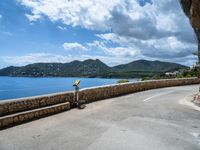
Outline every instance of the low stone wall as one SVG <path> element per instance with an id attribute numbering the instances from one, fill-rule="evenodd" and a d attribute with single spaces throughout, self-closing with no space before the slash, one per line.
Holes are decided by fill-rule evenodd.
<path id="1" fill-rule="evenodd" d="M 53 105 L 65 102 L 69 102 L 72 103 L 73 99 L 73 92 L 68 92 L 64 93 L 59 93 L 47 95 L 40 96 L 27 98 L 17 99 L 4 101 L 0 101 L 0 117 L 3 116 L 16 113 L 19 112 L 35 109 L 39 108 Z"/>
<path id="2" fill-rule="evenodd" d="M 187 79 L 178 79 L 160 80 L 148 81 L 133 83 L 118 84 L 99 87 L 89 88 L 80 90 L 80 99 L 83 99 L 87 101 L 87 102 L 91 102 L 99 100 L 118 96 L 130 93 L 152 89 L 165 87 L 178 86 L 185 85 L 196 84 L 200 83 L 200 80 L 197 78 L 189 78 Z M 21 99 L 4 101 L 0 101 L 0 117 L 16 113 L 35 109 L 49 106 L 61 103 L 68 102 L 69 102 L 71 106 L 73 103 L 73 92 L 68 92 L 64 93 L 60 93 L 48 95 L 29 98 L 25 98 Z"/>
<path id="3" fill-rule="evenodd" d="M 70 109 L 70 103 L 68 102 L 60 104 L 59 104 L 42 108 L 32 110 L 19 113 L 2 117 L 0 117 L 0 130 L 3 129 L 27 122 L 44 117 L 58 113 L 65 111 Z"/>
<path id="4" fill-rule="evenodd" d="M 80 91 L 80 99 L 83 99 L 89 102 L 95 101 L 108 98 L 114 97 L 126 94 L 153 89 L 167 87 L 179 86 L 186 85 L 194 84 L 198 84 L 200 83 L 200 79 L 196 78 L 183 78 L 181 79 L 175 79 L 157 80 L 145 81 L 133 83 L 128 83 L 112 85 L 105 86 L 93 88 L 84 89 Z"/>

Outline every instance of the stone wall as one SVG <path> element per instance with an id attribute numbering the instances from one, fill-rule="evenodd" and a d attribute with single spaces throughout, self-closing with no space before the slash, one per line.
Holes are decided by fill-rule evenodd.
<path id="1" fill-rule="evenodd" d="M 24 111 L 35 109 L 39 108 L 53 105 L 65 102 L 69 102 L 71 103 L 73 99 L 73 92 L 68 92 L 64 93 L 59 93 L 47 95 L 34 97 L 18 99 L 11 100 L 5 101 L 0 101 L 0 117 L 2 116 L 11 114 Z"/>
<path id="2" fill-rule="evenodd" d="M 179 86 L 184 85 L 196 84 L 200 83 L 200 79 L 196 78 L 188 78 L 190 79 L 185 78 L 183 79 L 177 79 L 159 80 L 155 80 L 140 82 L 134 83 L 130 83 L 111 85 L 93 88 L 84 89 L 80 91 L 80 99 L 83 99 L 87 101 L 88 102 L 90 102 L 103 99 L 114 97 L 126 94 L 131 93 L 153 89 L 165 87 Z"/>
<path id="3" fill-rule="evenodd" d="M 65 102 L 65 103 L 53 105 L 54 106 L 50 106 L 43 108 L 36 109 L 23 112 L 14 114 L 13 115 L 3 116 L 5 117 L 0 117 L 0 130 L 5 128 L 12 127 L 12 126 L 27 122 L 34 120 L 51 115 L 65 111 L 70 109 L 70 104 L 69 102 Z"/>
<path id="4" fill-rule="evenodd" d="M 29 121 L 63 111 L 68 110 L 73 107 L 73 92 L 67 92 L 65 93 L 58 93 L 54 94 L 35 97 L 27 98 L 12 100 L 4 101 L 0 101 L 0 129 L 3 128 L 15 125 L 20 123 Z M 79 95 L 80 99 L 84 100 L 88 103 L 99 100 L 105 99 L 122 95 L 146 90 L 167 87 L 178 86 L 194 84 L 200 84 L 200 79 L 196 78 L 189 78 L 187 79 L 177 79 L 146 81 L 142 82 L 132 83 L 117 84 L 105 86 L 90 88 L 80 90 Z"/>

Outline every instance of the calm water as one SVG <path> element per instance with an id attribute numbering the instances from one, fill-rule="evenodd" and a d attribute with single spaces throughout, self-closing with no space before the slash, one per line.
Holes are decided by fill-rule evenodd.
<path id="1" fill-rule="evenodd" d="M 111 79 L 91 78 L 34 78 L 14 77 L 0 77 L 0 100 L 10 99 L 26 97 L 47 94 L 51 93 L 68 91 L 73 90 L 73 86 L 72 86 L 75 80 L 80 79 L 81 81 L 80 88 L 90 87 L 97 86 L 112 84 L 116 84 L 119 79 Z M 137 79 L 133 80 L 131 81 L 136 81 Z"/>

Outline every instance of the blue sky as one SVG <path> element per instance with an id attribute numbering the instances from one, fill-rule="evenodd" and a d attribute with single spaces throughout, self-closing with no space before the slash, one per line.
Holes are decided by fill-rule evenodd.
<path id="1" fill-rule="evenodd" d="M 12 65 L 17 66 L 25 65 L 30 63 L 43 62 L 69 62 L 73 60 L 99 59 L 111 66 L 140 59 L 170 61 L 192 66 L 197 58 L 191 54 L 197 49 L 196 40 L 192 29 L 187 18 L 184 15 L 177 0 L 90 0 L 57 0 L 0 0 L 0 68 Z"/>

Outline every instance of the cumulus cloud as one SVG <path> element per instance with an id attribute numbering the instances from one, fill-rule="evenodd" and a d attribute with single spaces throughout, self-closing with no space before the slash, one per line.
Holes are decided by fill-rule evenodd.
<path id="1" fill-rule="evenodd" d="M 6 63 L 15 65 L 20 66 L 34 63 L 43 62 L 48 63 L 53 62 L 64 63 L 69 61 L 72 60 L 70 55 L 66 55 L 66 56 L 56 54 L 46 53 L 30 53 L 30 54 L 19 56 L 3 56 L 1 57 L 2 61 Z"/>
<path id="2" fill-rule="evenodd" d="M 97 48 L 100 50 L 102 50 L 106 55 L 110 55 L 112 58 L 112 56 L 125 57 L 137 58 L 139 56 L 140 52 L 139 50 L 135 49 L 132 47 L 126 46 L 122 47 L 122 46 L 109 47 L 107 44 L 107 43 L 96 41 L 91 42 L 93 43 L 87 43 L 87 44 L 90 49 Z"/>
<path id="3" fill-rule="evenodd" d="M 43 16 L 48 17 L 53 22 L 58 21 L 63 23 L 63 25 L 79 26 L 91 30 L 105 31 L 101 34 L 98 34 L 99 40 L 98 42 L 94 41 L 87 44 L 91 47 L 96 45 L 96 49 L 100 49 L 108 55 L 119 56 L 123 58 L 129 57 L 129 61 L 137 58 L 144 58 L 166 60 L 182 62 L 183 57 L 189 59 L 184 61 L 193 61 L 196 59 L 190 54 L 197 49 L 197 43 L 192 29 L 187 18 L 182 11 L 178 0 L 150 0 L 146 1 L 142 0 L 110 0 L 109 2 L 106 0 L 52 0 L 17 0 L 23 5 L 31 9 L 31 13 L 26 15 L 30 21 L 36 21 Z M 84 50 L 87 48 L 77 43 L 67 43 L 62 46 L 66 49 L 80 49 Z M 106 44 L 108 41 L 116 45 L 111 47 Z"/>
<path id="4" fill-rule="evenodd" d="M 66 27 L 58 26 L 57 27 L 57 28 L 64 31 L 68 29 Z"/>
<path id="5" fill-rule="evenodd" d="M 116 57 L 112 57 L 112 58 L 108 56 L 94 55 L 96 56 L 86 55 L 77 56 L 69 55 L 63 55 L 48 53 L 30 53 L 30 54 L 18 56 L 4 56 L 0 57 L 1 61 L 7 64 L 17 66 L 23 66 L 29 64 L 41 62 L 49 63 L 53 62 L 60 63 L 65 63 L 70 62 L 74 60 L 78 60 L 83 61 L 87 59 L 99 59 L 101 60 L 108 65 L 111 66 L 115 65 L 119 63 L 125 63 L 130 61 L 130 60 L 126 58 Z"/>
<path id="6" fill-rule="evenodd" d="M 26 55 L 20 56 L 2 56 L 1 58 L 4 62 L 13 65 L 11 64 L 16 65 L 23 65 L 32 63 L 43 62 L 62 62 L 64 58 L 60 57 L 59 57 L 56 55 L 51 54 L 47 53 L 31 53 Z"/>
<path id="7" fill-rule="evenodd" d="M 51 21 L 60 21 L 67 25 L 77 26 L 81 26 L 85 28 L 91 29 L 95 29 L 104 30 L 108 28 L 106 24 L 108 18 L 109 19 L 110 14 L 109 12 L 117 3 L 120 4 L 120 0 L 112 0 L 112 1 L 108 3 L 107 1 L 103 0 L 104 1 L 96 0 L 83 0 L 85 1 L 79 0 L 44 0 L 46 1 L 40 0 L 18 0 L 21 4 L 26 6 L 32 9 L 32 14 L 29 14 L 34 18 L 38 18 L 34 20 L 38 20 L 42 15 L 48 16 Z"/>
<path id="8" fill-rule="evenodd" d="M 181 9 L 178 1 L 170 0 L 152 0 L 152 3 L 146 3 L 145 5 L 141 6 L 138 0 L 115 0 L 109 1 L 109 3 L 105 0 L 85 0 L 84 2 L 81 0 L 44 0 L 19 0 L 22 4 L 32 9 L 32 14 L 26 14 L 30 21 L 35 21 L 41 18 L 42 15 L 48 16 L 50 20 L 55 21 L 60 21 L 67 25 L 78 26 L 89 29 L 101 30 L 105 30 L 112 29 L 116 33 L 121 34 L 119 35 L 129 36 L 141 39 L 156 38 L 160 38 L 174 34 L 178 34 L 183 29 L 187 28 L 191 30 Z"/>
<path id="9" fill-rule="evenodd" d="M 41 16 L 39 15 L 35 15 L 25 14 L 25 15 L 28 19 L 28 20 L 32 22 L 37 20 L 41 18 Z"/>
<path id="10" fill-rule="evenodd" d="M 87 50 L 87 48 L 80 44 L 76 42 L 74 43 L 65 43 L 63 44 L 63 48 L 68 51 L 69 50 L 81 50 L 79 51 L 83 50 L 83 51 Z"/>
<path id="11" fill-rule="evenodd" d="M 132 47 L 132 49 L 134 49 L 140 52 L 140 54 L 141 54 L 148 57 L 161 58 L 159 59 L 165 58 L 169 58 L 184 57 L 188 55 L 192 55 L 193 52 L 197 49 L 197 45 L 193 43 L 190 43 L 182 41 L 176 37 L 175 36 L 171 36 L 159 39 L 137 40 L 139 39 L 122 37 L 112 33 L 107 33 L 109 34 L 98 34 L 97 36 L 103 40 L 107 41 L 111 41 L 111 42 L 120 44 L 121 46 Z"/>

